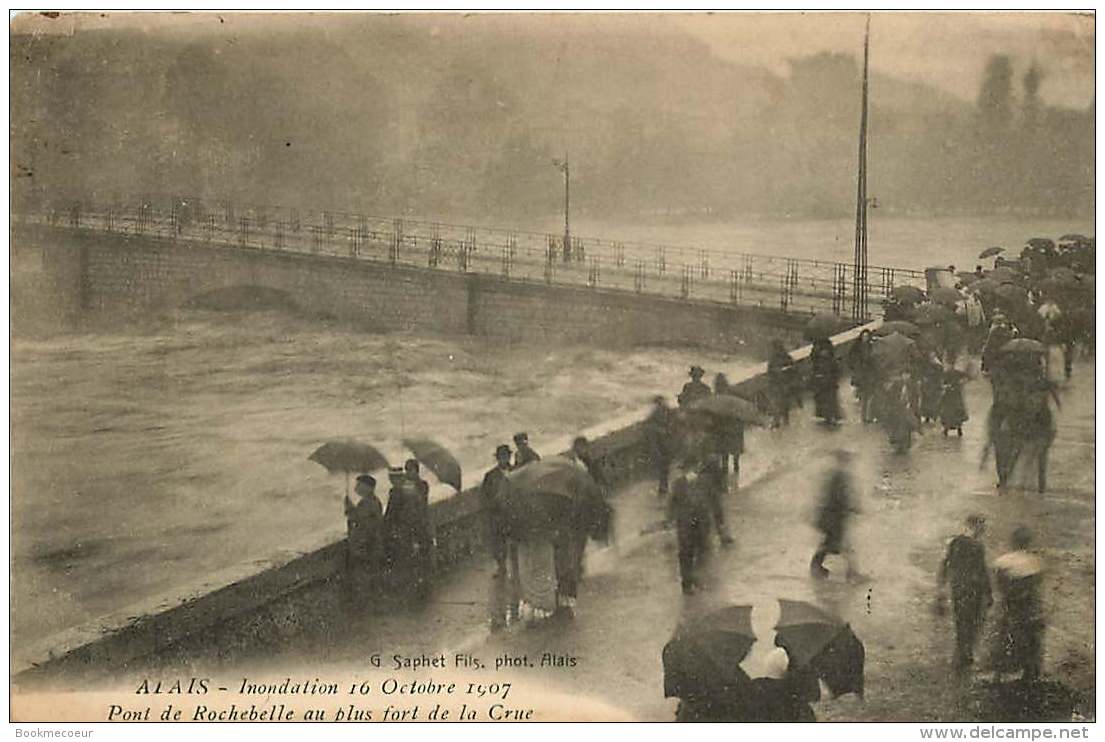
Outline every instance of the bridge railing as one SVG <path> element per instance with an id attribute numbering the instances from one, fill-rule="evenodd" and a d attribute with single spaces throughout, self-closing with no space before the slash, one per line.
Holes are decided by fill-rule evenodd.
<path id="1" fill-rule="evenodd" d="M 515 280 L 619 289 L 677 298 L 703 300 L 805 313 L 823 311 L 850 314 L 853 302 L 853 266 L 847 263 L 574 236 L 566 250 L 563 235 L 520 230 L 470 226 L 335 211 L 303 212 L 299 209 L 180 197 L 144 197 L 107 203 L 86 201 L 53 204 L 41 213 L 15 215 L 20 219 L 73 228 L 232 247 L 336 256 L 444 270 L 498 275 Z M 925 285 L 924 272 L 869 265 L 867 318 L 898 284 Z"/>

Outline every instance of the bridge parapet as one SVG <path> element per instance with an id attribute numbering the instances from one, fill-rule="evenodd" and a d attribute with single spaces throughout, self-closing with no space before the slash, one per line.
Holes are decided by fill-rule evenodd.
<path id="1" fill-rule="evenodd" d="M 14 215 L 19 221 L 124 235 L 136 235 L 249 249 L 338 256 L 463 273 L 492 274 L 523 281 L 626 290 L 681 299 L 692 299 L 805 314 L 821 311 L 850 314 L 855 283 L 851 264 L 736 251 L 727 251 L 576 236 L 567 250 L 561 235 L 522 230 L 472 226 L 334 211 L 310 213 L 294 208 L 219 201 L 213 203 L 190 197 L 147 197 L 104 203 L 86 201 L 55 204 L 39 212 Z M 922 271 L 869 265 L 869 316 L 897 285 L 926 285 Z"/>

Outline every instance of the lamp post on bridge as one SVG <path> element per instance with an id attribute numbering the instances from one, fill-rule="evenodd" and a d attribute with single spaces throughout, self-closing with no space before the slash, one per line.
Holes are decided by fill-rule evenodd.
<path id="1" fill-rule="evenodd" d="M 565 187 L 564 196 L 564 233 L 563 256 L 564 262 L 569 262 L 571 257 L 570 213 L 570 173 L 568 156 L 566 152 L 563 161 L 553 159 L 554 164 L 564 175 L 564 183 Z"/>

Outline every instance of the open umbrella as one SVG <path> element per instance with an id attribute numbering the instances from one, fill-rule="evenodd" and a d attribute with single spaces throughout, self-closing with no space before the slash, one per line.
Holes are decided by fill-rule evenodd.
<path id="1" fill-rule="evenodd" d="M 987 258 L 992 257 L 1004 251 L 1004 247 L 996 246 L 987 248 L 980 253 L 978 257 L 979 259 L 983 259 Z"/>
<path id="2" fill-rule="evenodd" d="M 955 288 L 941 287 L 933 290 L 929 295 L 930 300 L 934 302 L 950 306 L 955 306 L 963 297 Z"/>
<path id="3" fill-rule="evenodd" d="M 814 315 L 807 323 L 805 330 L 805 337 L 810 340 L 831 336 L 847 328 L 848 322 L 837 315 L 825 312 Z"/>
<path id="4" fill-rule="evenodd" d="M 523 538 L 529 534 L 547 535 L 572 525 L 581 508 L 591 501 L 601 501 L 601 495 L 596 484 L 586 470 L 563 456 L 556 456 L 529 463 L 507 474 L 502 503 L 505 517 L 513 532 Z"/>
<path id="5" fill-rule="evenodd" d="M 896 333 L 909 337 L 918 337 L 921 331 L 919 327 L 913 323 L 902 320 L 896 320 L 885 322 L 873 332 L 877 336 L 883 337 L 892 335 Z"/>
<path id="6" fill-rule="evenodd" d="M 914 341 L 899 333 L 895 333 L 885 337 L 877 338 L 872 349 L 872 356 L 879 365 L 884 369 L 905 364 L 910 358 L 915 347 Z"/>
<path id="7" fill-rule="evenodd" d="M 783 647 L 791 658 L 791 668 L 811 671 L 824 681 L 835 696 L 853 691 L 862 697 L 864 690 L 865 649 L 847 622 L 809 603 L 780 599 L 781 615 L 776 627 L 776 645 Z"/>
<path id="8" fill-rule="evenodd" d="M 459 492 L 462 488 L 462 473 L 460 464 L 452 453 L 440 444 L 428 439 L 404 439 L 403 443 L 414 455 L 418 461 L 432 471 L 439 480 L 454 487 Z"/>
<path id="9" fill-rule="evenodd" d="M 664 674 L 664 696 L 685 698 L 708 693 L 711 689 L 735 687 L 743 682 L 750 682 L 748 676 L 739 666 L 756 640 L 751 623 L 751 605 L 734 605 L 721 608 L 682 623 L 662 651 Z"/>
<path id="10" fill-rule="evenodd" d="M 1046 347 L 1039 341 L 1029 338 L 1018 338 L 1008 342 L 1001 347 L 1001 352 L 1006 353 L 1024 353 L 1043 354 L 1047 352 Z"/>
<path id="11" fill-rule="evenodd" d="M 734 419 L 753 424 L 764 424 L 764 417 L 754 403 L 731 394 L 716 394 L 700 398 L 691 403 L 689 409 L 710 414 L 723 419 Z"/>
<path id="12" fill-rule="evenodd" d="M 1060 237 L 1058 241 L 1063 242 L 1088 243 L 1090 239 L 1085 236 L 1077 233 L 1073 233 L 1071 234 L 1066 234 Z"/>
<path id="13" fill-rule="evenodd" d="M 904 304 L 919 303 L 924 300 L 925 296 L 924 292 L 918 287 L 910 285 L 900 285 L 893 288 L 890 295 Z"/>
<path id="14" fill-rule="evenodd" d="M 347 439 L 327 442 L 314 451 L 308 458 L 326 468 L 331 473 L 345 473 L 347 495 L 349 487 L 349 473 L 364 473 L 388 467 L 387 459 L 374 446 Z"/>

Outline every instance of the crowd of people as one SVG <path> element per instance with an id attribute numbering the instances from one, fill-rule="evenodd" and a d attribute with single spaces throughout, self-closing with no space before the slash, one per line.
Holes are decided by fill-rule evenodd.
<path id="1" fill-rule="evenodd" d="M 674 408 L 658 395 L 643 426 L 647 457 L 666 516 L 663 526 L 676 534 L 680 587 L 687 596 L 700 591 L 699 569 L 714 534 L 723 548 L 734 543 L 725 516 L 724 495 L 738 488 L 747 422 L 786 426 L 809 392 L 816 416 L 832 429 L 846 419 L 839 388 L 849 373 L 860 421 L 883 426 L 895 451 L 908 453 L 914 434 L 930 425 L 961 438 L 969 417 L 963 384 L 979 371 L 991 384 L 993 400 L 987 419 L 985 458 L 993 451 L 999 488 L 1008 486 L 1019 461 L 1035 460 L 1039 492 L 1045 492 L 1048 451 L 1056 432 L 1049 399 L 1059 405 L 1058 381 L 1070 378 L 1077 346 L 1093 351 L 1092 304 L 1083 292 L 1093 279 L 1047 262 L 1058 254 L 1039 248 L 1020 261 L 997 261 L 993 270 L 958 274 L 949 266 L 955 285 L 897 292 L 886 305 L 884 322 L 875 331 L 863 330 L 843 358 L 827 333 L 814 335 L 806 368 L 776 339 L 769 354 L 765 387 L 754 395 L 755 412 L 710 402 L 738 396 L 723 373 L 716 374 L 712 389 L 701 366 L 692 366 Z M 500 444 L 479 488 L 496 579 L 513 587 L 503 625 L 519 619 L 531 624 L 574 612 L 588 538 L 606 535 L 610 520 L 609 505 L 543 533 L 519 532 L 504 503 L 512 473 L 542 461 L 521 432 L 511 446 Z M 357 502 L 346 499 L 354 593 L 399 592 L 418 600 L 428 593 L 434 539 L 428 513 L 428 488 L 413 459 L 402 469 L 389 470 L 391 485 L 386 513 L 375 495 L 375 480 L 367 474 L 357 478 Z M 1016 671 L 1029 683 L 1040 675 L 1043 628 L 1040 594 L 1041 561 L 1031 553 L 1032 533 L 1020 526 L 1011 535 L 1012 550 L 993 564 L 1002 609 L 994 655 L 999 669 Z M 981 541 L 985 518 L 972 514 L 963 533 L 950 541 L 939 574 L 939 585 L 949 587 L 956 635 L 954 666 L 965 673 L 971 666 L 984 617 L 992 604 L 991 573 Z M 857 510 L 849 451 L 840 448 L 821 492 L 815 525 L 822 537 L 808 567 L 815 580 L 829 577 L 824 560 L 831 554 L 846 557 L 848 582 L 867 582 L 849 547 L 848 526 Z M 568 459 L 586 475 L 603 503 L 611 488 L 603 463 L 585 438 L 576 438 Z M 779 713 L 805 719 L 809 705 L 783 693 Z M 763 688 L 790 687 L 764 682 Z"/>

